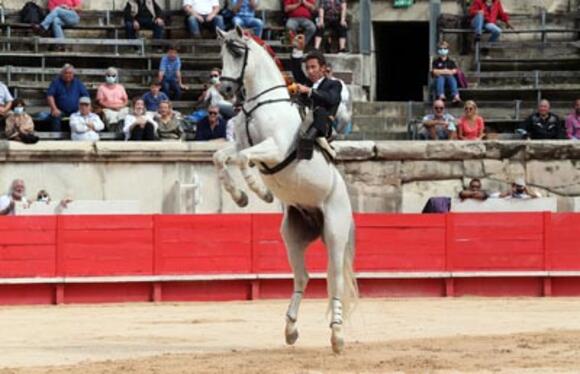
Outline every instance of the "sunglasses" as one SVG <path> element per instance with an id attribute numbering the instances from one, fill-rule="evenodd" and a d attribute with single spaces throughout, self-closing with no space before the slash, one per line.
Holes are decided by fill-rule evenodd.
<path id="1" fill-rule="evenodd" d="M 116 79 L 117 75 L 111 75 L 107 74 L 106 77 L 115 77 Z"/>
<path id="2" fill-rule="evenodd" d="M 435 110 L 442 110 L 445 108 L 443 107 L 434 107 Z"/>

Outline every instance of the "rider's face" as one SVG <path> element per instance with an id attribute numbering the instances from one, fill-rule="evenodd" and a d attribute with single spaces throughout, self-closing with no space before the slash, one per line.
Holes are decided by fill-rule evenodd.
<path id="1" fill-rule="evenodd" d="M 311 82 L 313 82 L 313 83 L 317 81 L 324 76 L 324 73 L 326 68 L 325 66 L 321 66 L 318 60 L 316 59 L 310 59 L 306 61 L 306 71 L 307 75 Z"/>

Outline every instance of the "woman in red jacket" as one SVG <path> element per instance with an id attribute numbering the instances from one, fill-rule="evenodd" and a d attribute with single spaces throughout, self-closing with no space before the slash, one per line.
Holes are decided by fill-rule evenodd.
<path id="1" fill-rule="evenodd" d="M 485 29 L 491 33 L 490 42 L 496 42 L 500 37 L 502 30 L 497 24 L 498 19 L 504 22 L 508 28 L 513 29 L 512 25 L 509 22 L 509 15 L 504 10 L 501 3 L 501 0 L 474 0 L 469 10 L 469 13 L 472 18 L 471 24 L 476 34 L 476 41 L 480 40 L 482 31 Z"/>

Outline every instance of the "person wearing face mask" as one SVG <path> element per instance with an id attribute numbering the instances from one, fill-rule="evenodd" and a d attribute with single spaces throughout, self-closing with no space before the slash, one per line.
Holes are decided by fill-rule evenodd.
<path id="1" fill-rule="evenodd" d="M 499 20 L 503 21 L 509 29 L 513 29 L 513 27 L 509 21 L 509 15 L 504 11 L 501 0 L 474 0 L 469 9 L 469 14 L 472 18 L 471 25 L 475 32 L 475 40 L 478 41 L 481 39 L 481 35 L 484 29 L 491 33 L 490 42 L 494 42 L 498 41 L 502 31 L 496 22 Z"/>
<path id="2" fill-rule="evenodd" d="M 156 140 L 155 136 L 158 126 L 151 113 L 146 111 L 145 104 L 142 98 L 134 99 L 131 113 L 125 118 L 123 131 L 125 135 L 125 140 L 148 141 Z"/>
<path id="3" fill-rule="evenodd" d="M 566 139 L 566 129 L 558 116 L 550 111 L 550 102 L 544 99 L 539 102 L 537 112 L 530 115 L 519 127 L 516 132 L 520 134 L 525 138 L 530 139 Z"/>
<path id="4" fill-rule="evenodd" d="M 25 112 L 25 102 L 21 99 L 17 99 L 13 101 L 13 110 L 8 115 L 6 119 L 6 125 L 5 132 L 6 136 L 9 140 L 18 141 L 29 144 L 37 143 L 39 139 L 34 133 L 34 122 L 30 115 Z"/>
<path id="5" fill-rule="evenodd" d="M 566 127 L 567 135 L 568 139 L 576 140 L 580 139 L 580 99 L 576 99 L 574 107 L 571 113 L 567 116 L 566 121 Z"/>
<path id="6" fill-rule="evenodd" d="M 220 83 L 221 71 L 219 68 L 213 68 L 210 73 L 209 87 L 204 91 L 200 97 L 201 102 L 204 107 L 208 107 L 213 105 L 218 107 L 220 111 L 220 115 L 226 120 L 236 115 L 234 108 L 234 105 L 229 101 L 225 99 L 219 91 L 220 87 Z"/>
<path id="7" fill-rule="evenodd" d="M 113 67 L 109 67 L 105 73 L 105 82 L 99 86 L 96 97 L 97 103 L 102 107 L 105 123 L 108 129 L 112 131 L 118 131 L 118 123 L 124 119 L 128 113 L 128 96 L 122 84 L 118 83 L 118 70 Z"/>
<path id="8" fill-rule="evenodd" d="M 449 46 L 446 41 L 442 41 L 438 46 L 438 58 L 433 61 L 432 66 L 432 73 L 436 86 L 436 95 L 439 100 L 446 100 L 445 92 L 446 88 L 450 89 L 453 99 L 453 103 L 457 103 L 461 101 L 459 94 L 457 81 L 455 77 L 457 73 L 457 66 L 455 62 L 448 57 L 449 51 Z"/>

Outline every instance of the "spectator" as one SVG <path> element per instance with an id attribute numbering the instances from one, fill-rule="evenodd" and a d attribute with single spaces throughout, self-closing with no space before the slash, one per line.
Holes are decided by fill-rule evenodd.
<path id="1" fill-rule="evenodd" d="M 208 107 L 214 105 L 219 107 L 221 116 L 225 119 L 229 119 L 235 115 L 233 104 L 222 96 L 220 92 L 220 84 L 221 70 L 218 68 L 213 68 L 210 73 L 209 87 L 204 91 L 200 97 L 201 102 L 204 107 Z"/>
<path id="2" fill-rule="evenodd" d="M 25 196 L 25 185 L 23 180 L 19 179 L 15 179 L 11 184 L 9 191 L 6 195 L 0 196 L 0 215 L 15 215 L 15 206 L 17 202 L 29 207 L 29 203 Z"/>
<path id="3" fill-rule="evenodd" d="M 153 30 L 153 39 L 161 39 L 163 36 L 165 24 L 163 19 L 162 10 L 155 0 L 128 0 L 124 10 L 124 20 L 127 39 L 135 39 L 137 36 L 137 32 L 141 29 L 148 29 Z"/>
<path id="4" fill-rule="evenodd" d="M 532 190 L 527 187 L 524 178 L 518 178 L 512 183 L 511 190 L 500 194 L 500 198 L 510 198 L 523 199 L 540 198 L 541 194 L 538 192 Z"/>
<path id="5" fill-rule="evenodd" d="M 457 66 L 453 60 L 449 59 L 448 55 L 449 51 L 449 45 L 445 40 L 438 44 L 438 58 L 433 61 L 432 66 L 432 73 L 436 86 L 436 94 L 438 99 L 442 100 L 446 99 L 445 91 L 447 87 L 451 90 L 451 94 L 453 98 L 453 103 L 457 103 L 461 101 L 459 94 L 457 81 L 455 77 L 457 73 Z"/>
<path id="6" fill-rule="evenodd" d="M 0 120 L 4 119 L 9 113 L 12 107 L 14 99 L 8 88 L 4 83 L 0 82 Z"/>
<path id="7" fill-rule="evenodd" d="M 211 30 L 215 31 L 216 28 L 225 29 L 223 18 L 219 13 L 220 9 L 219 0 L 183 0 L 183 9 L 186 14 L 186 19 L 191 35 L 195 38 L 201 38 L 201 26 L 210 26 Z"/>
<path id="8" fill-rule="evenodd" d="M 152 114 L 146 111 L 144 102 L 142 98 L 135 98 L 133 102 L 132 112 L 125 118 L 123 131 L 125 135 L 125 140 L 147 141 L 151 141 L 155 140 L 155 135 L 158 125 L 153 118 Z"/>
<path id="9" fill-rule="evenodd" d="M 80 141 L 99 141 L 99 136 L 98 132 L 103 130 L 105 126 L 98 115 L 91 112 L 91 101 L 89 97 L 81 97 L 79 101 L 79 111 L 71 115 L 70 119 L 71 135 L 71 140 Z"/>
<path id="10" fill-rule="evenodd" d="M 169 46 L 167 49 L 167 54 L 162 57 L 159 68 L 158 79 L 161 84 L 163 92 L 172 100 L 179 100 L 181 96 L 181 90 L 187 87 L 182 83 L 181 66 L 181 60 L 175 47 Z"/>
<path id="11" fill-rule="evenodd" d="M 118 123 L 124 119 L 129 112 L 128 105 L 128 96 L 122 84 L 118 83 L 118 73 L 117 69 L 113 67 L 109 67 L 106 71 L 105 76 L 106 83 L 100 85 L 97 91 L 96 100 L 102 108 L 106 125 L 109 130 L 115 131 L 119 128 Z"/>
<path id="12" fill-rule="evenodd" d="M 346 0 L 322 0 L 321 5 L 318 10 L 317 27 L 316 35 L 314 43 L 314 48 L 319 49 L 324 36 L 324 32 L 326 28 L 330 28 L 337 33 L 339 40 L 339 53 L 347 53 L 346 48 L 347 26 L 346 15 L 347 5 Z"/>
<path id="13" fill-rule="evenodd" d="M 51 202 L 51 198 L 47 191 L 43 189 L 37 193 L 37 197 L 36 201 L 39 202 L 43 202 L 47 203 L 47 204 Z"/>
<path id="14" fill-rule="evenodd" d="M 580 99 L 576 99 L 574 108 L 572 112 L 567 116 L 566 121 L 566 130 L 568 138 L 576 140 L 580 139 Z"/>
<path id="15" fill-rule="evenodd" d="M 469 14 L 472 18 L 471 25 L 475 32 L 475 41 L 481 41 L 481 35 L 484 29 L 488 31 L 492 34 L 489 40 L 491 42 L 496 42 L 500 37 L 502 30 L 497 24 L 498 19 L 504 22 L 508 28 L 513 29 L 513 27 L 509 21 L 509 15 L 504 11 L 500 0 L 474 0 L 469 9 Z"/>
<path id="16" fill-rule="evenodd" d="M 485 128 L 484 121 L 482 117 L 478 115 L 478 109 L 476 104 L 473 100 L 468 100 L 465 104 L 464 108 L 465 114 L 459 119 L 457 128 L 458 130 L 458 139 L 463 140 L 482 140 L 485 135 L 484 132 Z"/>
<path id="17" fill-rule="evenodd" d="M 305 34 L 305 44 L 307 45 L 314 36 L 316 32 L 316 26 L 312 20 L 312 14 L 316 8 L 316 0 L 283 0 L 284 7 L 284 11 L 287 17 L 286 28 L 294 34 L 298 32 L 298 29 L 303 29 Z"/>
<path id="18" fill-rule="evenodd" d="M 456 119 L 450 114 L 445 111 L 445 103 L 441 100 L 436 100 L 433 104 L 433 113 L 425 116 L 422 121 L 422 128 L 419 133 L 419 139 L 424 140 L 440 140 L 455 139 L 457 130 L 456 123 Z"/>
<path id="19" fill-rule="evenodd" d="M 150 112 L 157 112 L 159 105 L 162 101 L 168 101 L 169 97 L 163 92 L 161 92 L 161 83 L 157 81 L 153 81 L 150 86 L 150 91 L 146 93 L 142 97 L 145 103 L 146 110 Z"/>
<path id="20" fill-rule="evenodd" d="M 468 189 L 465 189 L 459 193 L 459 198 L 462 200 L 470 199 L 481 200 L 486 200 L 489 196 L 487 192 L 481 189 L 481 182 L 479 178 L 475 178 L 470 181 Z"/>
<path id="21" fill-rule="evenodd" d="M 6 119 L 6 126 L 5 131 L 6 137 L 10 140 L 19 141 L 23 143 L 32 144 L 36 143 L 39 139 L 34 133 L 34 123 L 32 118 L 29 114 L 25 113 L 25 102 L 21 99 L 17 99 L 13 101 L 13 110 L 8 115 Z"/>
<path id="22" fill-rule="evenodd" d="M 154 118 L 158 125 L 157 130 L 157 137 L 162 140 L 178 140 L 182 138 L 183 132 L 183 120 L 179 112 L 173 111 L 172 105 L 170 101 L 162 101 Z"/>
<path id="23" fill-rule="evenodd" d="M 50 122 L 52 131 L 61 131 L 62 119 L 78 111 L 78 105 L 80 97 L 89 97 L 89 93 L 84 85 L 79 79 L 75 77 L 75 71 L 73 66 L 69 64 L 65 64 L 61 70 L 60 76 L 54 79 L 49 86 L 47 93 L 47 101 L 50 108 Z"/>
<path id="24" fill-rule="evenodd" d="M 251 28 L 256 36 L 260 38 L 262 37 L 263 27 L 263 21 L 255 16 L 255 11 L 258 5 L 258 0 L 231 0 L 232 10 L 235 15 L 233 18 L 233 22 L 235 26 L 239 26 L 245 28 Z"/>
<path id="25" fill-rule="evenodd" d="M 343 80 L 338 78 L 334 77 L 333 73 L 333 69 L 331 63 L 327 63 L 327 77 L 331 79 L 336 80 L 340 82 L 342 87 L 341 94 L 341 101 L 338 107 L 333 125 L 336 131 L 340 134 L 349 134 L 352 130 L 352 103 L 350 90 Z"/>
<path id="26" fill-rule="evenodd" d="M 564 126 L 557 115 L 550 112 L 550 102 L 544 99 L 540 101 L 537 112 L 529 116 L 520 126 L 517 131 L 519 133 L 525 138 L 530 139 L 566 139 L 566 130 Z"/>
<path id="27" fill-rule="evenodd" d="M 226 125 L 223 119 L 219 115 L 219 109 L 216 105 L 209 106 L 208 116 L 198 123 L 195 138 L 196 141 L 211 141 L 209 140 L 226 141 Z"/>
<path id="28" fill-rule="evenodd" d="M 81 0 L 48 0 L 48 7 L 49 13 L 41 23 L 33 25 L 33 31 L 40 35 L 46 35 L 49 29 L 52 28 L 52 33 L 55 38 L 63 39 L 65 37 L 62 26 L 75 26 L 80 22 L 80 18 L 77 12 L 81 9 Z M 60 45 L 56 50 L 64 50 L 64 46 Z"/>

